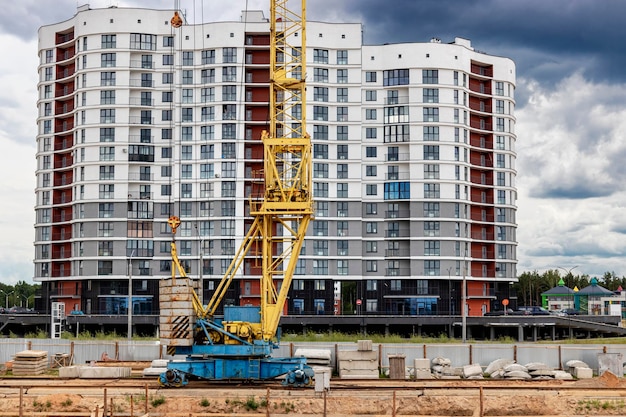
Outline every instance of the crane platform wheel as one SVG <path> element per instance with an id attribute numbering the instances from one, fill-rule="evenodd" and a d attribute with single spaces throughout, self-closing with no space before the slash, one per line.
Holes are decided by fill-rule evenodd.
<path id="1" fill-rule="evenodd" d="M 169 361 L 167 370 L 159 376 L 159 383 L 165 387 L 182 387 L 192 379 L 215 381 L 263 381 L 283 377 L 283 384 L 297 388 L 313 384 L 314 373 L 304 357 L 273 357 L 272 352 L 278 348 L 279 322 L 308 227 L 313 217 L 311 140 L 306 131 L 306 99 L 305 88 L 306 66 L 306 0 L 270 0 L 270 81 L 269 130 L 261 134 L 264 156 L 264 193 L 261 199 L 248 201 L 250 213 L 254 220 L 233 259 L 205 307 L 198 296 L 201 284 L 187 276 L 177 254 L 175 236 L 181 220 L 173 215 L 168 222 L 172 231 L 171 254 L 173 276 L 160 282 L 160 323 L 161 343 L 175 359 Z M 260 306 L 229 306 L 222 303 L 229 286 L 242 270 L 245 256 L 255 256 L 255 261 L 260 261 Z M 176 12 L 171 22 L 174 35 L 181 36 L 184 21 Z M 215 315 L 219 306 L 223 308 L 223 318 Z"/>

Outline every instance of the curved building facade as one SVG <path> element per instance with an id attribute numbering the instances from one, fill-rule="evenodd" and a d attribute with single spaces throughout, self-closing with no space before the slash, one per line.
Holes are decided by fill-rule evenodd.
<path id="1" fill-rule="evenodd" d="M 34 279 L 43 286 L 39 309 L 49 311 L 51 301 L 64 303 L 66 309 L 92 314 L 123 315 L 128 311 L 128 286 L 132 283 L 133 315 L 158 314 L 158 280 L 171 275 L 169 215 L 180 216 L 182 223 L 177 235 L 178 252 L 190 276 L 202 280 L 202 297 L 211 297 L 250 224 L 249 202 L 262 195 L 263 159 L 261 132 L 268 128 L 269 84 L 269 25 L 262 12 L 244 12 L 240 21 L 184 25 L 178 30 L 170 27 L 171 10 L 130 9 L 81 7 L 73 18 L 39 29 L 38 133 Z M 314 149 L 314 195 L 316 211 L 293 282 L 286 314 L 460 314 L 462 281 L 467 285 L 467 313 L 475 316 L 500 306 L 516 276 L 515 64 L 509 59 L 475 51 L 468 40 L 380 45 L 362 45 L 362 24 L 307 22 L 307 118 Z M 252 251 L 226 301 L 240 305 L 257 304 L 259 264 Z M 296 105 L 289 112 L 303 112 Z"/>

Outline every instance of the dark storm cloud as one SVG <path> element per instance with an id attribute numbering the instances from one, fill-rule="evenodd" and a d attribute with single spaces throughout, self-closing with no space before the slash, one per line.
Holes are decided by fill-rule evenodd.
<path id="1" fill-rule="evenodd" d="M 457 36 L 471 39 L 474 47 L 489 54 L 505 56 L 515 59 L 518 69 L 518 77 L 532 77 L 547 83 L 553 82 L 576 70 L 582 70 L 585 78 L 595 81 L 626 81 L 626 53 L 623 41 L 626 37 L 626 25 L 622 24 L 626 12 L 626 2 L 621 1 L 579 0 L 575 1 L 567 0 L 398 0 L 387 1 L 373 0 L 346 0 L 339 2 L 326 0 L 310 4 L 311 14 L 320 20 L 324 18 L 324 10 L 333 10 L 333 16 L 346 16 L 345 21 L 354 21 L 353 16 L 360 14 L 364 24 L 364 40 L 369 44 L 401 42 L 424 42 L 436 36 L 444 42 L 450 42 Z"/>

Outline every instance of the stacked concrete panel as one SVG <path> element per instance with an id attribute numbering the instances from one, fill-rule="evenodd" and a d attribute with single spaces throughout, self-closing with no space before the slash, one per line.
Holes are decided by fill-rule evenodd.
<path id="1" fill-rule="evenodd" d="M 358 346 L 359 350 L 353 351 L 338 351 L 338 358 L 339 376 L 343 379 L 375 379 L 379 378 L 378 359 L 378 353 L 372 350 L 371 341 L 359 341 Z"/>
<path id="2" fill-rule="evenodd" d="M 430 359 L 426 358 L 415 358 L 414 361 L 414 370 L 413 375 L 414 379 L 432 379 L 431 366 Z"/>
<path id="3" fill-rule="evenodd" d="M 12 367 L 12 372 L 14 376 L 39 375 L 44 373 L 48 367 L 48 351 L 43 351 L 27 350 L 25 351 L 19 352 L 15 355 Z"/>

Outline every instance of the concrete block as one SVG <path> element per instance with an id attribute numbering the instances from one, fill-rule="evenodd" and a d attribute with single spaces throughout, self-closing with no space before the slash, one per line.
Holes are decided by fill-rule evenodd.
<path id="1" fill-rule="evenodd" d="M 478 364 L 471 364 L 469 365 L 463 366 L 462 371 L 463 373 L 463 377 L 468 378 L 474 376 L 478 376 L 478 375 L 482 376 L 483 372 L 482 367 Z"/>
<path id="2" fill-rule="evenodd" d="M 131 373 L 131 367 L 99 367 L 83 366 L 79 368 L 79 378 L 84 379 L 99 379 L 121 378 L 130 377 Z"/>
<path id="3" fill-rule="evenodd" d="M 427 357 L 422 359 L 414 359 L 414 369 L 417 370 L 429 370 L 430 372 L 430 361 Z"/>
<path id="4" fill-rule="evenodd" d="M 142 374 L 145 377 L 152 377 L 159 376 L 163 373 L 167 371 L 167 367 L 151 367 L 143 369 Z"/>
<path id="5" fill-rule="evenodd" d="M 343 360 L 369 360 L 377 362 L 378 360 L 378 352 L 374 351 L 338 351 L 338 360 L 342 361 Z"/>
<path id="6" fill-rule="evenodd" d="M 156 359 L 151 362 L 151 367 L 156 368 L 167 368 L 167 366 L 169 362 L 169 360 L 165 359 Z"/>
<path id="7" fill-rule="evenodd" d="M 593 378 L 593 371 L 591 368 L 579 367 L 575 367 L 574 369 L 573 376 L 579 379 L 589 379 Z"/>
<path id="8" fill-rule="evenodd" d="M 372 351 L 372 341 L 370 340 L 358 340 L 357 343 L 357 350 L 360 351 Z"/>
<path id="9" fill-rule="evenodd" d="M 432 379 L 433 377 L 432 372 L 431 374 L 430 370 L 425 370 L 415 369 L 414 374 L 414 378 L 417 379 L 421 380 L 422 379 Z"/>
<path id="10" fill-rule="evenodd" d="M 325 371 L 318 369 L 315 373 L 315 379 L 314 377 L 315 385 L 315 392 L 321 392 L 325 391 L 330 390 L 330 375 L 331 373 L 328 367 Z"/>
<path id="11" fill-rule="evenodd" d="M 79 376 L 79 366 L 67 366 L 69 367 L 65 367 L 59 368 L 59 377 L 62 378 L 78 378 Z"/>
<path id="12" fill-rule="evenodd" d="M 444 376 L 455 376 L 462 377 L 463 375 L 463 369 L 459 367 L 444 367 L 440 373 Z"/>

